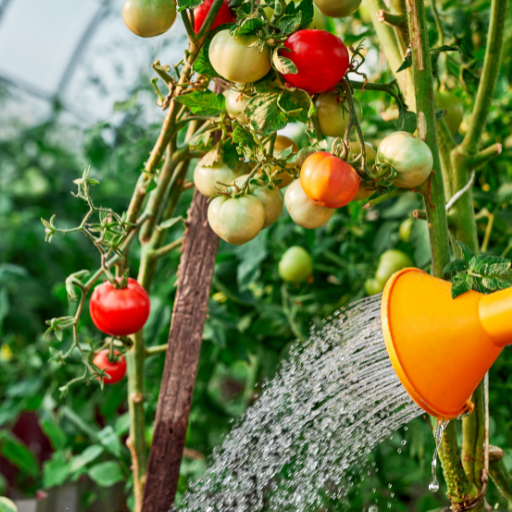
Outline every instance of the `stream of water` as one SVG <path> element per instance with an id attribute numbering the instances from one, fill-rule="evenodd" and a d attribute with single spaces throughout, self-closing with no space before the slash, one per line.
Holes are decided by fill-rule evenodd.
<path id="1" fill-rule="evenodd" d="M 326 498 L 342 500 L 354 484 L 353 468 L 364 464 L 368 453 L 395 430 L 422 413 L 399 382 L 386 353 L 380 322 L 380 296 L 361 300 L 334 314 L 320 331 L 313 330 L 307 343 L 297 344 L 275 379 L 267 384 L 262 395 L 235 426 L 222 445 L 215 451 L 205 474 L 182 499 L 177 509 L 189 512 L 226 512 L 291 511 L 302 512 L 318 510 Z"/>

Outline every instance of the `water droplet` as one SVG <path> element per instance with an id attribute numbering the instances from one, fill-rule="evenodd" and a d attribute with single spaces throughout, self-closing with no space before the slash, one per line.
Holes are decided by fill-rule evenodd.
<path id="1" fill-rule="evenodd" d="M 404 447 L 405 446 L 407 442 L 406 440 L 402 440 L 401 443 Z"/>
<path id="2" fill-rule="evenodd" d="M 379 510 L 377 506 L 375 505 L 371 505 L 368 510 L 368 512 L 379 512 Z"/>
<path id="3" fill-rule="evenodd" d="M 372 488 L 372 493 L 376 493 L 376 488 Z"/>
<path id="4" fill-rule="evenodd" d="M 408 431 L 408 426 L 404 426 L 404 431 Z"/>
<path id="5" fill-rule="evenodd" d="M 401 448 L 398 448 L 397 451 L 398 454 L 401 454 L 402 452 Z"/>
<path id="6" fill-rule="evenodd" d="M 438 420 L 434 434 L 436 444 L 433 456 L 431 469 L 432 473 L 432 480 L 428 487 L 431 492 L 437 492 L 439 489 L 439 483 L 437 477 L 436 471 L 437 467 L 437 462 L 439 449 L 443 438 L 443 434 L 445 429 L 449 422 L 450 421 L 444 420 Z"/>
<path id="7" fill-rule="evenodd" d="M 392 484 L 390 482 L 388 485 L 389 490 L 390 489 L 392 488 Z"/>

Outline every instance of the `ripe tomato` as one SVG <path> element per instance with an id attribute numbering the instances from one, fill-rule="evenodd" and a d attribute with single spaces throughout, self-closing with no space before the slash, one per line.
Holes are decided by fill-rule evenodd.
<path id="1" fill-rule="evenodd" d="M 376 273 L 374 278 L 384 286 L 388 279 L 395 273 L 404 268 L 413 266 L 413 262 L 409 256 L 401 251 L 397 250 L 388 250 L 381 255 Z"/>
<path id="2" fill-rule="evenodd" d="M 275 141 L 274 146 L 273 155 L 276 156 L 290 147 L 292 147 L 292 154 L 297 153 L 299 149 L 297 145 L 293 140 L 286 136 L 278 134 Z M 294 180 L 294 176 L 286 171 L 282 170 L 276 174 L 275 178 L 280 179 L 279 188 L 283 188 L 290 184 Z M 277 166 L 271 166 L 271 174 L 281 169 Z M 292 164 L 287 164 L 287 168 L 292 168 L 295 166 Z"/>
<path id="3" fill-rule="evenodd" d="M 209 52 L 209 58 L 213 67 L 218 74 L 227 80 L 239 83 L 249 83 L 258 81 L 266 75 L 271 69 L 270 50 L 266 45 L 260 53 L 259 47 L 249 46 L 259 39 L 254 35 L 246 35 L 232 36 L 229 30 L 222 30 L 215 35 L 210 43 Z"/>
<path id="4" fill-rule="evenodd" d="M 262 186 L 249 184 L 249 188 L 250 194 L 260 200 L 264 208 L 265 216 L 265 220 L 262 229 L 266 228 L 275 222 L 280 216 L 282 212 L 284 200 L 281 190 L 275 186 L 272 189 L 268 184 Z M 245 184 L 249 176 L 250 175 L 245 175 L 236 179 L 235 182 L 240 188 Z"/>
<path id="5" fill-rule="evenodd" d="M 194 30 L 197 34 L 202 26 L 210 10 L 214 0 L 204 0 L 203 3 L 194 9 Z M 210 31 L 223 24 L 235 22 L 236 20 L 231 11 L 228 4 L 228 0 L 224 0 L 210 29 Z"/>
<path id="6" fill-rule="evenodd" d="M 149 316 L 150 310 L 150 300 L 148 295 L 144 288 L 135 280 L 129 277 L 126 289 L 116 289 L 111 283 L 107 281 L 95 288 L 90 300 L 89 308 L 91 317 L 96 327 L 101 331 L 112 336 L 127 336 L 135 333 L 141 330 L 145 324 Z"/>
<path id="7" fill-rule="evenodd" d="M 423 183 L 431 174 L 433 167 L 433 158 L 431 150 L 426 143 L 407 132 L 403 131 L 397 131 L 385 137 L 380 144 L 377 153 L 377 162 L 382 164 L 385 163 L 392 165 L 398 173 L 398 177 L 394 180 L 394 185 L 403 188 L 413 188 Z"/>
<path id="8" fill-rule="evenodd" d="M 122 15 L 125 25 L 135 34 L 141 37 L 153 37 L 162 34 L 171 28 L 176 18 L 176 5 L 174 0 L 126 0 L 123 7 Z"/>
<path id="9" fill-rule="evenodd" d="M 215 197 L 210 203 L 208 210 L 208 218 L 209 224 L 213 231 L 222 239 L 231 244 L 238 245 L 242 245 L 256 237 L 262 228 L 265 222 L 265 210 L 260 200 L 252 195 L 246 195 L 235 198 L 228 198 L 224 196 Z"/>
<path id="10" fill-rule="evenodd" d="M 437 92 L 435 95 L 436 106 L 438 110 L 446 110 L 446 113 L 444 117 L 450 131 L 453 134 L 457 133 L 463 119 L 464 111 L 462 102 L 454 93 L 448 92 Z"/>
<path id="11" fill-rule="evenodd" d="M 359 176 L 353 167 L 341 159 L 327 152 L 318 152 L 309 156 L 303 163 L 300 174 L 300 182 L 304 191 L 309 198 L 319 205 L 331 208 L 339 208 L 347 204 L 355 198 L 359 187 Z"/>
<path id="12" fill-rule="evenodd" d="M 222 191 L 223 186 L 217 183 L 218 181 L 227 185 L 231 184 L 234 179 L 244 174 L 247 169 L 242 166 L 237 170 L 232 170 L 225 162 L 216 162 L 210 167 L 204 166 L 199 162 L 194 171 L 194 185 L 200 193 L 206 197 L 210 197 L 215 195 Z"/>
<path id="13" fill-rule="evenodd" d="M 225 98 L 225 104 L 226 110 L 230 117 L 236 119 L 243 124 L 247 124 L 248 120 L 244 112 L 244 110 L 250 98 L 246 96 L 241 92 L 234 89 L 230 89 L 224 94 Z"/>
<path id="14" fill-rule="evenodd" d="M 126 374 L 127 366 L 126 359 L 121 353 L 116 350 L 114 351 L 115 361 L 109 361 L 110 349 L 105 349 L 96 354 L 93 360 L 93 364 L 101 370 L 105 370 L 106 373 L 103 379 L 105 384 L 115 384 L 122 380 Z"/>
<path id="15" fill-rule="evenodd" d="M 303 281 L 311 275 L 313 269 L 311 256 L 305 249 L 299 246 L 292 246 L 284 253 L 279 263 L 279 276 L 285 281 L 299 283 Z"/>
<path id="16" fill-rule="evenodd" d="M 284 200 L 286 208 L 292 219 L 295 223 L 307 229 L 314 229 L 326 224 L 333 215 L 336 210 L 318 205 L 307 196 L 302 187 L 300 180 L 296 179 L 286 189 Z"/>
<path id="17" fill-rule="evenodd" d="M 285 48 L 280 50 L 280 55 L 289 59 L 296 65 L 298 72 L 294 74 L 283 74 L 284 79 L 292 86 L 306 90 L 309 94 L 324 92 L 334 87 L 345 75 L 349 65 L 349 53 L 341 39 L 323 30 L 305 29 L 293 33 L 284 43 Z"/>
<path id="18" fill-rule="evenodd" d="M 314 0 L 314 2 L 322 13 L 327 16 L 336 18 L 340 18 L 349 16 L 353 14 L 357 11 L 361 4 L 362 0 Z"/>
<path id="19" fill-rule="evenodd" d="M 321 94 L 315 101 L 315 107 L 317 111 L 317 115 L 321 130 L 324 135 L 335 137 L 343 137 L 349 121 L 349 108 L 345 98 L 339 95 L 338 91 L 329 91 Z M 354 99 L 354 107 L 357 119 L 361 121 L 362 113 L 362 107 L 358 100 Z"/>

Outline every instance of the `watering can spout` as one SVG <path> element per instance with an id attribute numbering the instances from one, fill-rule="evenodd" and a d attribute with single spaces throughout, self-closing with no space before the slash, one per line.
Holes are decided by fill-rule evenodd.
<path id="1" fill-rule="evenodd" d="M 500 353 L 504 346 L 512 344 L 512 287 L 486 296 L 472 290 L 452 300 L 450 283 L 433 277 L 419 269 L 407 268 L 393 275 L 388 281 L 383 293 L 381 314 L 382 328 L 387 350 L 393 366 L 403 385 L 417 404 L 430 414 L 440 419 L 451 419 L 472 410 L 471 395 Z"/>

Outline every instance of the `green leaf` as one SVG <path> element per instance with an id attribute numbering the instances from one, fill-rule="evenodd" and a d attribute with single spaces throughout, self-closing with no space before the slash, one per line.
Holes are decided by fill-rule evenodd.
<path id="1" fill-rule="evenodd" d="M 469 263 L 469 262 L 474 256 L 474 254 L 468 246 L 463 243 L 459 241 L 457 241 L 457 243 L 461 249 L 465 260 Z"/>
<path id="2" fill-rule="evenodd" d="M 124 481 L 125 478 L 118 463 L 113 461 L 109 461 L 100 463 L 92 467 L 88 472 L 89 477 L 98 485 L 101 487 L 110 487 L 116 483 Z"/>
<path id="3" fill-rule="evenodd" d="M 248 288 L 250 283 L 257 279 L 261 273 L 261 265 L 268 255 L 267 244 L 267 239 L 268 231 L 263 231 L 255 239 L 237 248 L 237 255 L 240 261 L 237 270 L 237 278 L 239 291 L 242 292 Z"/>
<path id="4" fill-rule="evenodd" d="M 103 446 L 114 455 L 118 458 L 121 458 L 122 446 L 120 440 L 117 434 L 111 426 L 107 426 L 98 433 L 98 438 Z"/>
<path id="5" fill-rule="evenodd" d="M 277 48 L 273 53 L 272 61 L 276 70 L 283 74 L 295 74 L 299 71 L 293 61 L 288 58 L 280 56 Z"/>
<path id="6" fill-rule="evenodd" d="M 417 128 L 417 117 L 415 113 L 411 111 L 408 111 L 401 109 L 399 111 L 399 117 L 395 124 L 395 128 L 400 131 L 405 131 L 410 133 L 414 133 Z"/>
<path id="7" fill-rule="evenodd" d="M 468 264 L 465 260 L 461 259 L 457 259 L 447 264 L 443 270 L 443 273 L 447 274 L 450 273 L 461 272 L 467 269 L 468 268 Z"/>
<path id="8" fill-rule="evenodd" d="M 12 501 L 5 497 L 0 497 L 0 512 L 17 512 L 18 510 L 16 506 Z"/>
<path id="9" fill-rule="evenodd" d="M 95 460 L 104 452 L 104 448 L 99 445 L 91 445 L 85 449 L 82 453 L 76 456 L 71 460 L 70 469 L 70 473 L 74 473 L 78 471 L 87 465 Z"/>
<path id="10" fill-rule="evenodd" d="M 301 28 L 307 28 L 313 22 L 314 16 L 314 9 L 312 0 L 302 0 L 300 4 L 297 6 L 297 10 L 301 12 Z"/>
<path id="11" fill-rule="evenodd" d="M 277 21 L 276 26 L 280 29 L 283 34 L 290 34 L 294 32 L 301 26 L 302 22 L 302 17 L 300 12 L 296 12 L 292 14 L 286 14 L 279 18 L 278 23 Z M 293 4 L 291 1 L 288 5 L 289 6 Z"/>
<path id="12" fill-rule="evenodd" d="M 281 94 L 281 90 L 268 90 L 268 92 L 262 92 L 252 97 L 247 104 L 245 108 L 245 112 L 250 121 L 252 127 L 264 136 L 270 135 L 274 133 L 278 130 L 284 128 L 288 122 L 288 117 L 278 105 L 278 101 Z"/>
<path id="13" fill-rule="evenodd" d="M 43 467 L 43 484 L 44 488 L 49 488 L 61 485 L 67 480 L 70 475 L 70 463 L 67 459 L 65 452 L 55 452 L 50 460 L 44 462 Z"/>
<path id="14" fill-rule="evenodd" d="M 66 445 L 67 441 L 67 436 L 63 431 L 57 424 L 52 421 L 46 420 L 41 420 L 40 425 L 43 431 L 50 441 L 54 450 L 61 450 Z"/>
<path id="15" fill-rule="evenodd" d="M 222 94 L 217 95 L 212 91 L 206 90 L 204 91 L 195 91 L 189 94 L 176 97 L 175 100 L 189 107 L 192 113 L 195 114 L 207 116 L 215 116 L 225 111 L 225 100 Z"/>
<path id="16" fill-rule="evenodd" d="M 257 33 L 260 29 L 266 25 L 266 24 L 262 19 L 254 17 L 255 18 L 246 18 L 242 23 L 234 32 L 235 35 L 252 35 Z"/>
<path id="17" fill-rule="evenodd" d="M 3 321 L 7 316 L 9 312 L 9 298 L 8 294 L 7 289 L 3 288 L 0 288 L 0 328 L 2 325 Z"/>
<path id="18" fill-rule="evenodd" d="M 396 71 L 397 73 L 406 69 L 412 66 L 412 56 L 409 52 L 405 57 L 404 60 L 400 66 Z"/>
<path id="19" fill-rule="evenodd" d="M 5 431 L 1 433 L 0 444 L 0 453 L 1 455 L 24 473 L 35 478 L 39 473 L 39 465 L 37 460 L 31 451 L 20 441 L 11 434 Z"/>
<path id="20" fill-rule="evenodd" d="M 115 425 L 115 428 L 116 432 L 119 436 L 123 435 L 127 432 L 128 432 L 130 425 L 130 416 L 129 412 L 127 412 L 121 416 L 117 418 Z"/>
<path id="21" fill-rule="evenodd" d="M 237 150 L 240 155 L 250 160 L 256 160 L 258 155 L 262 156 L 261 154 L 261 150 L 255 140 L 253 135 L 250 131 L 245 128 L 240 126 L 236 126 L 233 132 L 233 141 L 237 146 Z"/>
<path id="22" fill-rule="evenodd" d="M 451 291 L 452 298 L 455 298 L 462 294 L 466 293 L 472 289 L 474 282 L 473 277 L 469 275 L 460 273 L 455 276 L 453 280 Z"/>
<path id="23" fill-rule="evenodd" d="M 310 97 L 305 91 L 298 89 L 294 91 L 283 91 L 278 100 L 278 107 L 290 117 L 294 117 L 296 121 L 307 123 L 308 121 L 308 113 L 311 103 Z"/>
<path id="24" fill-rule="evenodd" d="M 211 37 L 203 46 L 196 60 L 193 65 L 193 70 L 199 74 L 205 75 L 211 77 L 219 77 L 218 73 L 215 70 L 211 64 L 209 58 L 209 45 L 211 41 Z"/>
<path id="25" fill-rule="evenodd" d="M 445 110 L 437 110 L 435 114 L 436 120 L 440 120 L 441 119 L 445 116 L 447 111 Z"/>
<path id="26" fill-rule="evenodd" d="M 178 7 L 177 12 L 181 12 L 188 9 L 193 9 L 197 7 L 203 3 L 203 0 L 178 0 L 177 5 Z"/>
<path id="27" fill-rule="evenodd" d="M 151 179 L 146 188 L 145 193 L 148 194 L 157 188 L 157 185 L 155 180 L 153 179 Z"/>

